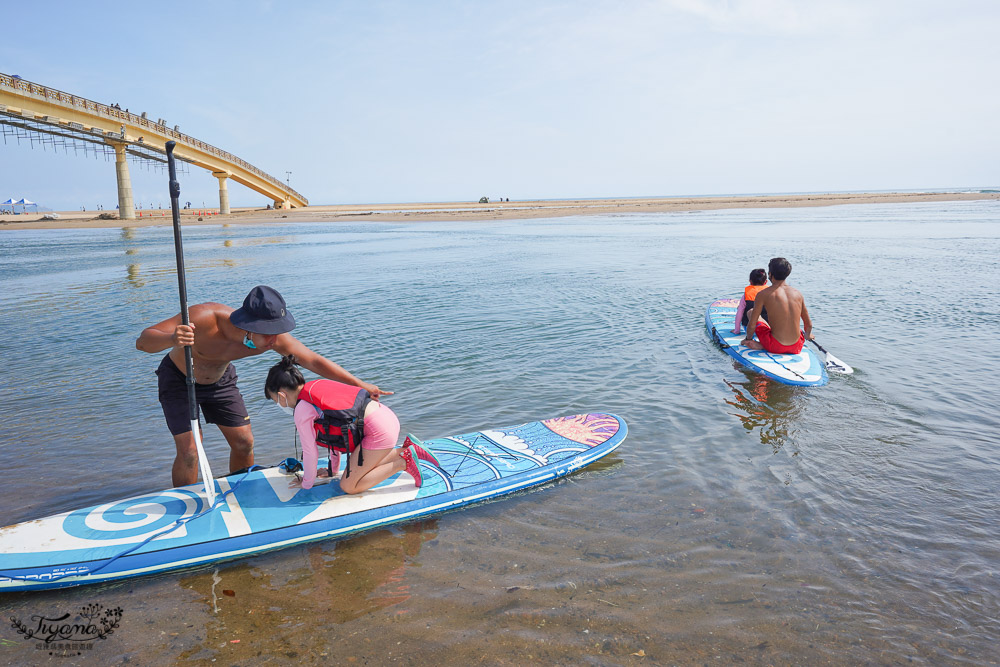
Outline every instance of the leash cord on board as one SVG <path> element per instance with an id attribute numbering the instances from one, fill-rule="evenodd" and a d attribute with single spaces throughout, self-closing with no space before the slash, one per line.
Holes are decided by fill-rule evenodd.
<path id="1" fill-rule="evenodd" d="M 806 378 L 794 370 L 786 366 L 779 361 L 769 352 L 765 350 L 762 350 L 772 361 L 786 370 L 792 373 L 804 381 Z"/>
<path id="2" fill-rule="evenodd" d="M 725 342 L 723 338 L 718 332 L 715 326 L 713 326 L 712 329 L 713 336 L 722 349 L 728 349 L 732 347 L 732 346 Z"/>
<path id="3" fill-rule="evenodd" d="M 805 380 L 806 378 L 794 370 L 786 366 L 775 358 L 771 353 L 765 350 L 762 350 L 768 358 L 781 367 L 797 376 L 800 379 Z M 732 347 L 731 345 L 727 344 L 718 332 L 714 325 L 712 328 L 712 333 L 722 348 L 727 349 Z"/>
<path id="4" fill-rule="evenodd" d="M 151 535 L 139 543 L 113 556 L 97 568 L 89 569 L 85 572 L 74 571 L 50 577 L 46 581 L 57 581 L 67 577 L 90 576 L 104 569 L 119 559 L 132 553 L 159 537 L 170 533 L 192 520 L 208 514 L 221 504 L 227 497 L 235 491 L 251 472 L 264 468 L 260 466 L 251 466 L 244 474 L 230 489 L 218 496 L 213 504 L 201 512 L 188 517 L 182 517 L 158 532 Z M 25 576 L 9 574 L 0 574 L 0 577 L 23 581 L 34 581 L 38 578 L 32 576 Z"/>

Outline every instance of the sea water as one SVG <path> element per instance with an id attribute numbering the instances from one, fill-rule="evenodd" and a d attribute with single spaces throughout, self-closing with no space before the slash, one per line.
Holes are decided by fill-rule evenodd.
<path id="1" fill-rule="evenodd" d="M 386 398 L 407 431 L 426 438 L 587 411 L 612 411 L 629 422 L 629 437 L 617 453 L 580 473 L 539 490 L 409 524 L 209 567 L 107 585 L 0 597 L 4 619 L 75 613 L 89 603 L 123 610 L 116 632 L 84 649 L 51 653 L 8 628 L 0 636 L 10 664 L 256 664 L 384 663 L 433 664 L 671 664 L 748 662 L 752 664 L 994 664 L 1000 635 L 1000 493 L 1000 359 L 994 342 L 1000 327 L 1000 203 L 992 201 L 590 216 L 493 222 L 325 223 L 186 227 L 184 233 L 189 300 L 238 306 L 253 285 L 270 284 L 285 296 L 301 342 L 394 395 Z M 171 229 L 159 228 L 0 232 L 0 470 L 4 470 L 0 522 L 9 524 L 168 487 L 174 449 L 156 400 L 156 356 L 134 349 L 140 330 L 179 312 Z M 792 261 L 791 283 L 804 293 L 820 344 L 857 370 L 818 389 L 782 386 L 737 366 L 706 335 L 704 311 L 715 298 L 740 295 L 750 272 L 776 255 Z M 295 453 L 292 421 L 262 399 L 263 377 L 278 357 L 271 353 L 236 363 L 254 428 L 257 461 L 269 465 Z M 228 446 L 210 425 L 205 444 L 216 473 L 227 470 Z"/>

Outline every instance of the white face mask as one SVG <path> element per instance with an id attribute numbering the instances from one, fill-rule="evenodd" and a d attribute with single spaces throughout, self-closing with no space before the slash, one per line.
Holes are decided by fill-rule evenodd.
<path id="1" fill-rule="evenodd" d="M 294 409 L 286 405 L 282 406 L 279 402 L 275 401 L 275 405 L 283 412 L 289 415 L 294 415 Z M 279 394 L 280 397 L 283 394 Z"/>

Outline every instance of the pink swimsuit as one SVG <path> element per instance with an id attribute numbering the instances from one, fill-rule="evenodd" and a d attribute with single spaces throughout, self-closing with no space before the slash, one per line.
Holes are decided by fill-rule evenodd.
<path id="1" fill-rule="evenodd" d="M 303 472 L 302 489 L 309 489 L 313 486 L 317 473 L 319 447 L 316 442 L 314 422 L 321 414 L 317 407 L 303 399 L 298 401 L 294 411 L 294 419 L 303 449 Z M 398 418 L 388 407 L 373 400 L 365 412 L 364 425 L 365 434 L 361 444 L 362 448 L 368 450 L 388 449 L 394 447 L 398 438 L 400 427 Z M 340 454 L 323 448 L 331 453 L 333 470 L 338 471 Z"/>

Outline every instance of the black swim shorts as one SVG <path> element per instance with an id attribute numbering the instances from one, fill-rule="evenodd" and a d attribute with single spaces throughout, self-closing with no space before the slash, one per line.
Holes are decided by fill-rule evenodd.
<path id="1" fill-rule="evenodd" d="M 234 366 L 230 364 L 218 382 L 209 385 L 195 384 L 196 401 L 207 422 L 223 426 L 246 426 L 250 424 L 249 414 L 245 406 L 243 398 L 237 386 L 237 376 Z M 191 423 L 188 400 L 186 377 L 177 367 L 168 354 L 164 357 L 156 371 L 158 378 L 159 399 L 170 432 L 175 436 L 191 431 Z"/>
<path id="2" fill-rule="evenodd" d="M 741 324 L 743 328 L 747 327 L 750 317 L 755 306 L 755 300 L 748 301 L 745 301 L 745 309 L 742 317 Z M 762 308 L 761 317 L 764 321 L 768 321 L 766 308 Z"/>

